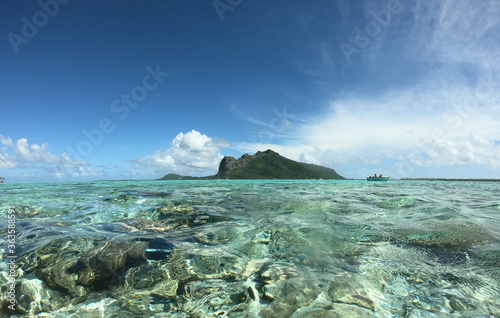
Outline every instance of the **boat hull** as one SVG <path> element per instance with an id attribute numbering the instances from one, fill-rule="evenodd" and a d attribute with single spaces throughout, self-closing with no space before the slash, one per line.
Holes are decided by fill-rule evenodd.
<path id="1" fill-rule="evenodd" d="M 368 176 L 367 181 L 388 181 L 390 177 L 369 177 Z"/>

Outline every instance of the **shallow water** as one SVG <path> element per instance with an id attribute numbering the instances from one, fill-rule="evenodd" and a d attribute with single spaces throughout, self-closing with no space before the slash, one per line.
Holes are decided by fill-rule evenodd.
<path id="1" fill-rule="evenodd" d="M 4 226 L 0 234 L 3 261 L 0 274 L 2 313 L 14 317 L 385 317 L 500 317 L 500 182 L 438 182 L 392 181 L 379 183 L 362 181 L 216 181 L 129 181 L 0 185 L 0 204 Z M 15 214 L 15 251 L 9 252 L 7 227 L 9 214 Z M 8 262 L 15 260 L 15 312 L 8 308 L 12 299 Z"/>

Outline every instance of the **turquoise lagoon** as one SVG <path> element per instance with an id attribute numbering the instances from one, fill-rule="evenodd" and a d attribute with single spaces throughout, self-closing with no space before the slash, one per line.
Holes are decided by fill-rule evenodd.
<path id="1" fill-rule="evenodd" d="M 0 200 L 3 222 L 0 238 L 2 256 L 0 280 L 2 309 L 1 315 L 15 317 L 413 317 L 500 317 L 500 182 L 450 182 L 394 181 L 379 183 L 360 181 L 248 181 L 211 180 L 207 181 L 111 181 L 68 183 L 0 184 Z M 8 234 L 9 215 L 15 215 L 15 242 Z M 15 273 L 8 267 L 15 262 Z M 16 245 L 12 252 L 8 245 Z"/>

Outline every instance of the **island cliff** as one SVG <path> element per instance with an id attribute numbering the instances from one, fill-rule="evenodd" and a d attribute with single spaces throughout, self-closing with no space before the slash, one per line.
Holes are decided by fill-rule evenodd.
<path id="1" fill-rule="evenodd" d="M 226 156 L 221 160 L 218 173 L 214 176 L 200 177 L 195 177 L 183 176 L 175 174 L 168 174 L 160 180 L 182 180 L 205 179 L 342 179 L 346 179 L 336 173 L 333 169 L 317 165 L 302 163 L 286 158 L 271 150 L 268 150 L 263 152 L 259 151 L 254 155 L 245 154 L 237 160 L 231 156 Z"/>

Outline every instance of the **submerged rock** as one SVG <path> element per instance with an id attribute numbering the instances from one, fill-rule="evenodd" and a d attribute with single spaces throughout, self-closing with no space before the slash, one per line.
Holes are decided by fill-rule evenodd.
<path id="1" fill-rule="evenodd" d="M 17 206 L 12 209 L 16 212 L 16 217 L 22 219 L 31 217 L 36 216 L 44 212 L 43 208 L 39 207 L 27 206 L 21 205 L 23 206 Z"/>
<path id="2" fill-rule="evenodd" d="M 45 318 L 58 318 L 79 317 L 100 318 L 109 317 L 132 318 L 137 318 L 137 316 L 121 309 L 119 301 L 112 298 L 104 298 L 95 302 L 91 302 L 91 301 L 78 304 L 72 304 L 61 308 L 50 313 L 39 313 L 36 317 Z"/>
<path id="3" fill-rule="evenodd" d="M 165 224 L 177 227 L 190 227 L 197 226 L 209 223 L 218 222 L 228 221 L 232 220 L 231 218 L 201 211 L 190 205 L 178 205 L 174 206 L 169 206 L 160 208 L 156 210 L 157 214 L 157 219 L 161 222 Z"/>
<path id="4" fill-rule="evenodd" d="M 174 227 L 154 220 L 144 219 L 139 218 L 137 219 L 128 219 L 111 223 L 101 225 L 105 230 L 115 232 L 132 233 L 165 232 L 172 230 Z"/>
<path id="5" fill-rule="evenodd" d="M 408 243 L 428 247 L 433 247 L 442 249 L 465 250 L 476 245 L 498 241 L 495 237 L 487 231 L 473 224 L 453 223 L 444 225 L 440 224 L 431 225 L 425 230 L 418 229 L 414 230 L 410 229 L 408 234 L 403 237 Z"/>
<path id="6" fill-rule="evenodd" d="M 74 296 L 81 296 L 87 292 L 85 288 L 105 288 L 111 278 L 117 278 L 123 275 L 121 272 L 133 267 L 137 266 L 146 261 L 145 252 L 149 242 L 132 239 L 116 239 L 106 240 L 102 238 L 92 238 L 80 239 L 76 238 L 71 240 L 63 239 L 56 240 L 50 244 L 35 251 L 20 260 L 21 267 L 28 273 L 33 272 L 51 288 L 64 291 Z"/>
<path id="7" fill-rule="evenodd" d="M 114 203 L 119 202 L 128 202 L 137 198 L 137 197 L 129 193 L 122 193 L 115 196 L 103 199 L 104 202 L 110 202 Z"/>
<path id="8" fill-rule="evenodd" d="M 259 278 L 263 285 L 260 288 L 263 301 L 269 302 L 269 305 L 262 309 L 260 313 L 263 316 L 272 316 L 272 313 L 278 313 L 283 317 L 287 317 L 302 307 L 307 307 L 316 299 L 320 292 L 319 288 L 320 282 L 313 276 L 309 275 L 305 268 L 299 268 L 295 265 L 290 263 L 283 263 L 277 262 L 269 264 L 262 272 Z"/>
<path id="9" fill-rule="evenodd" d="M 80 252 L 94 247 L 91 241 L 83 240 L 79 241 L 57 240 L 50 245 L 42 248 L 34 252 L 37 257 L 30 259 L 35 259 L 39 261 L 32 264 L 26 263 L 27 272 L 33 270 L 37 276 L 45 282 L 50 287 L 68 292 L 73 295 L 81 294 L 77 291 L 76 280 L 78 276 L 67 271 L 77 264 Z M 31 258 L 24 258 L 27 260 Z"/>
<path id="10" fill-rule="evenodd" d="M 142 241 L 136 242 L 132 242 L 125 240 L 114 240 L 103 242 L 95 248 L 83 254 L 76 264 L 67 270 L 70 273 L 78 273 L 78 277 L 77 282 L 84 286 L 89 286 L 93 285 L 100 288 L 104 287 L 107 280 L 118 275 L 118 271 L 124 268 L 128 268 L 136 266 L 145 261 L 145 257 L 144 252 L 147 247 L 147 243 Z"/>
<path id="11" fill-rule="evenodd" d="M 53 291 L 46 286 L 44 282 L 38 279 L 22 279 L 16 286 L 16 295 L 17 303 L 16 310 L 20 313 L 26 313 L 32 315 L 43 311 L 47 312 L 55 310 L 68 303 L 68 299 L 61 299 L 57 292 Z"/>
<path id="12" fill-rule="evenodd" d="M 341 277 L 336 278 L 331 284 L 328 293 L 330 299 L 336 303 L 340 303 L 345 304 L 358 306 L 375 312 L 375 302 L 372 300 L 370 295 L 371 291 L 368 291 L 365 286 L 361 285 L 356 278 L 350 275 L 346 275 Z"/>
<path id="13" fill-rule="evenodd" d="M 128 270 L 124 278 L 124 284 L 111 290 L 112 296 L 120 301 L 122 308 L 126 309 L 137 317 L 147 316 L 147 313 L 164 311 L 169 308 L 165 307 L 176 297 L 178 288 L 178 282 L 170 277 L 169 271 L 163 266 L 159 267 L 148 263 L 145 263 L 137 267 Z"/>

